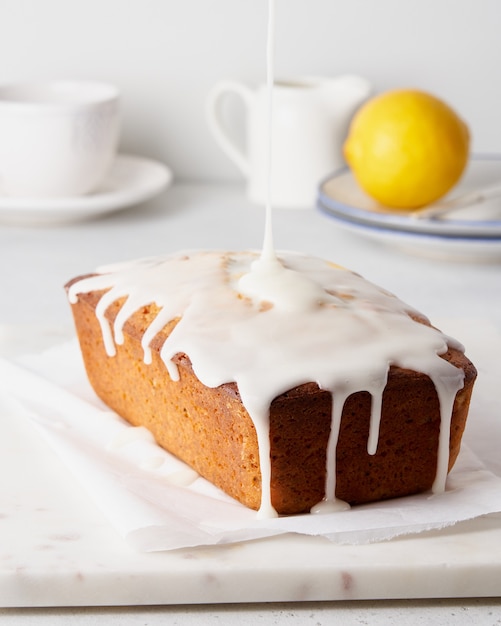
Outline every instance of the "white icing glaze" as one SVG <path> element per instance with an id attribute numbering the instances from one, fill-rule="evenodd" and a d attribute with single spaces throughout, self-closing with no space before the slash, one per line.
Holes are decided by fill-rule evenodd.
<path id="1" fill-rule="evenodd" d="M 150 343 L 162 327 L 173 318 L 182 318 L 161 348 L 161 357 L 173 379 L 179 378 L 173 358 L 178 352 L 187 354 L 200 381 L 210 388 L 232 381 L 237 383 L 241 398 L 256 427 L 260 452 L 263 497 L 261 515 L 271 516 L 268 420 L 271 401 L 280 394 L 300 384 L 312 381 L 333 394 L 332 428 L 327 457 L 326 504 L 319 509 L 337 507 L 335 495 L 335 453 L 343 403 L 348 396 L 359 391 L 368 391 L 373 396 L 372 415 L 368 452 L 376 453 L 382 394 L 391 364 L 427 374 L 435 384 L 440 402 L 442 421 L 435 491 L 444 490 L 448 461 L 449 427 L 454 397 L 463 384 L 463 372 L 440 357 L 450 344 L 462 349 L 461 345 L 434 328 L 415 322 L 408 313 L 417 313 L 394 296 L 352 272 L 319 259 L 291 252 L 279 253 L 274 261 L 282 266 L 271 271 L 295 277 L 285 298 L 281 290 L 276 298 L 266 279 L 265 298 L 242 294 L 242 278 L 262 272 L 259 253 L 249 251 L 233 252 L 202 251 L 182 253 L 100 268 L 97 275 L 77 281 L 69 289 L 70 302 L 76 302 L 79 293 L 107 289 L 96 309 L 108 355 L 113 356 L 116 344 L 123 341 L 123 324 L 137 309 L 154 302 L 161 309 L 142 339 L 146 362 L 151 360 Z M 110 304 L 121 297 L 127 297 L 111 329 L 104 314 Z M 304 291 L 295 289 L 299 283 L 310 286 Z"/>

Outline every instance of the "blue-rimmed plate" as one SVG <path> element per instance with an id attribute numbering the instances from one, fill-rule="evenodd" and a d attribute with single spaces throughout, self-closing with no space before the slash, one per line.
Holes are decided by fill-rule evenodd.
<path id="1" fill-rule="evenodd" d="M 491 189 L 501 184 L 501 157 L 497 156 L 472 158 L 460 182 L 449 195 L 440 201 L 454 208 L 442 216 L 428 217 L 419 217 L 404 210 L 389 209 L 378 204 L 363 192 L 347 168 L 334 173 L 320 184 L 318 194 L 318 207 L 322 210 L 345 224 L 359 225 L 365 232 L 372 227 L 380 231 L 389 231 L 395 234 L 402 233 L 417 235 L 436 236 L 443 238 L 475 239 L 477 244 L 485 240 L 501 240 L 501 194 L 464 206 L 462 200 L 467 193 L 483 189 Z"/>
<path id="2" fill-rule="evenodd" d="M 422 233 L 384 228 L 351 221 L 335 217 L 337 225 L 344 230 L 369 240 L 395 248 L 411 254 L 439 260 L 487 263 L 497 263 L 501 261 L 501 237 L 467 237 Z M 329 214 L 331 213 L 319 204 L 319 209 Z"/>

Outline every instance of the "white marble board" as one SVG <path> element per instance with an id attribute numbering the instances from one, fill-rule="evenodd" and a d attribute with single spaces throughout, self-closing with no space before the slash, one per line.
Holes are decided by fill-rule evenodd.
<path id="1" fill-rule="evenodd" d="M 501 515 L 492 515 L 456 525 L 447 530 L 362 546 L 336 545 L 315 537 L 286 536 L 240 544 L 145 554 L 134 552 L 115 531 L 85 492 L 30 424 L 3 404 L 0 398 L 0 607 L 145 605 L 293 601 L 501 596 Z"/>

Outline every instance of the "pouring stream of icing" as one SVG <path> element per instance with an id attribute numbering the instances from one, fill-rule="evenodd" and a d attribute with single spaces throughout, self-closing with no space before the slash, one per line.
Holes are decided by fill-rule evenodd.
<path id="1" fill-rule="evenodd" d="M 337 299 L 328 295 L 323 288 L 304 274 L 285 267 L 277 257 L 273 242 L 272 209 L 272 186 L 273 174 L 272 170 L 273 134 L 273 102 L 275 43 L 275 0 L 268 0 L 267 64 L 268 134 L 267 169 L 267 195 L 264 240 L 260 258 L 252 263 L 250 272 L 241 277 L 238 285 L 243 294 L 254 300 L 265 302 L 289 311 L 305 311 Z M 336 499 L 335 494 L 335 453 L 341 418 L 342 407 L 336 406 L 333 411 L 331 434 L 327 454 L 326 500 L 313 508 L 312 512 L 332 511 L 350 508 L 347 504 Z M 268 486 L 271 481 L 271 464 L 269 460 L 269 416 L 262 415 L 260 419 L 255 421 L 259 445 L 263 495 L 259 517 L 269 517 L 275 515 Z"/>

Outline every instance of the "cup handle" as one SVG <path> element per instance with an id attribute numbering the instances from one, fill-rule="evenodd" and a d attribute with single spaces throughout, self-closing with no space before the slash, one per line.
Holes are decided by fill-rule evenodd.
<path id="1" fill-rule="evenodd" d="M 209 129 L 222 150 L 237 166 L 247 179 L 250 175 L 250 165 L 249 160 L 242 147 L 239 146 L 234 138 L 230 136 L 228 129 L 225 124 L 223 113 L 223 101 L 227 96 L 231 95 L 239 97 L 244 105 L 245 111 L 245 115 L 248 116 L 252 105 L 254 104 L 254 92 L 244 84 L 234 81 L 222 81 L 213 86 L 209 93 L 207 101 L 207 118 Z"/>

